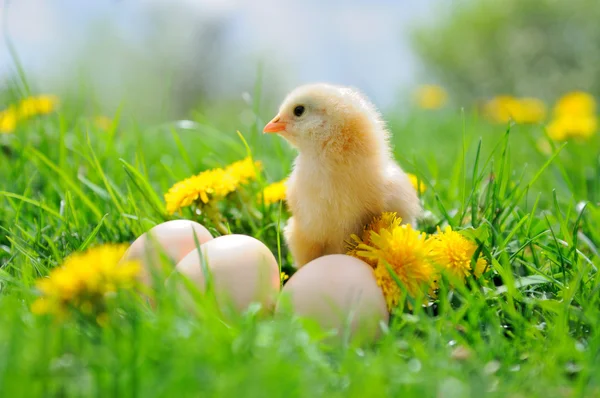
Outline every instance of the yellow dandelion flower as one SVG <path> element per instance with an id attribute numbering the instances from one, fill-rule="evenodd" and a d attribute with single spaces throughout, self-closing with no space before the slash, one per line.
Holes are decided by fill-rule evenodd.
<path id="1" fill-rule="evenodd" d="M 517 115 L 516 122 L 519 123 L 539 123 L 545 120 L 547 113 L 547 108 L 545 103 L 539 99 L 535 98 L 520 98 L 520 111 Z"/>
<path id="2" fill-rule="evenodd" d="M 197 203 L 208 204 L 210 200 L 214 198 L 225 197 L 236 189 L 236 180 L 223 170 L 219 168 L 205 171 L 195 176 L 188 178 L 173 185 L 165 195 L 165 199 L 168 213 L 172 214 L 187 206 Z"/>
<path id="3" fill-rule="evenodd" d="M 48 314 L 60 316 L 66 316 L 70 309 L 75 309 L 84 314 L 94 314 L 101 315 L 105 307 L 105 295 L 120 289 L 135 287 L 137 277 L 141 270 L 140 262 L 134 261 L 120 262 L 128 246 L 117 244 L 108 244 L 93 248 L 81 253 L 76 253 L 68 257 L 61 266 L 54 269 L 48 277 L 39 279 L 36 285 L 42 296 L 32 303 L 31 309 L 33 313 L 41 315 Z"/>
<path id="4" fill-rule="evenodd" d="M 560 98 L 557 102 L 554 108 L 554 118 L 547 126 L 547 132 L 550 138 L 557 141 L 564 140 L 571 138 L 580 138 L 584 139 L 589 138 L 597 132 L 598 128 L 598 121 L 596 113 L 596 103 L 594 97 L 587 93 L 583 92 L 572 92 Z"/>
<path id="5" fill-rule="evenodd" d="M 567 116 L 565 115 L 551 121 L 548 125 L 546 129 L 549 137 L 554 140 L 557 141 L 565 140 L 569 138 L 580 138 L 584 139 L 592 137 L 598 130 L 598 121 L 596 115 L 584 116 Z"/>
<path id="6" fill-rule="evenodd" d="M 242 185 L 256 179 L 257 172 L 262 167 L 260 162 L 255 162 L 249 157 L 241 161 L 236 162 L 228 166 L 224 169 L 220 168 L 207 170 L 195 176 L 188 178 L 173 185 L 164 196 L 168 213 L 172 214 L 180 210 L 193 204 L 207 204 L 212 200 L 218 200 L 237 190 Z"/>
<path id="7" fill-rule="evenodd" d="M 507 123 L 511 121 L 518 123 L 538 123 L 542 121 L 546 118 L 547 112 L 546 105 L 541 100 L 534 98 L 517 98 L 510 96 L 498 96 L 487 102 L 484 107 L 484 112 L 488 118 L 497 123 Z"/>
<path id="8" fill-rule="evenodd" d="M 378 284 L 382 289 L 389 309 L 391 310 L 397 306 L 401 297 L 402 289 L 406 290 L 411 297 L 424 296 L 428 291 L 435 278 L 435 270 L 430 261 L 429 255 L 431 242 L 426 238 L 426 234 L 415 230 L 409 225 L 400 225 L 389 230 L 383 229 L 378 233 L 370 231 L 370 244 L 359 243 L 357 254 L 360 258 L 377 261 L 374 273 Z M 388 266 L 392 269 L 403 286 L 401 288 L 389 271 Z"/>
<path id="9" fill-rule="evenodd" d="M 511 120 L 513 120 L 513 115 L 515 112 L 515 110 L 518 106 L 518 102 L 514 97 L 508 96 L 498 96 L 487 102 L 484 106 L 484 112 L 488 118 L 495 122 L 502 123 L 507 123 Z"/>
<path id="10" fill-rule="evenodd" d="M 5 134 L 14 132 L 15 128 L 16 129 L 18 117 L 16 110 L 13 106 L 9 108 L 0 112 L 0 134 L 5 133 Z"/>
<path id="11" fill-rule="evenodd" d="M 416 175 L 409 173 L 407 173 L 409 179 L 414 188 L 419 192 L 425 192 L 426 188 L 426 187 L 422 181 L 419 181 L 418 177 Z"/>
<path id="12" fill-rule="evenodd" d="M 257 171 L 261 170 L 262 166 L 261 162 L 254 162 L 250 156 L 240 161 L 234 163 L 230 165 L 225 168 L 225 172 L 233 178 L 237 185 L 241 184 L 245 184 L 252 180 L 255 180 L 257 175 Z"/>
<path id="13" fill-rule="evenodd" d="M 481 257 L 477 259 L 474 271 L 471 266 L 471 261 L 477 248 L 476 244 L 465 237 L 448 226 L 443 232 L 438 229 L 438 233 L 430 237 L 431 247 L 431 258 L 434 264 L 439 266 L 451 275 L 464 283 L 465 279 L 470 275 L 474 275 L 477 278 L 481 276 L 487 266 L 486 260 Z"/>
<path id="14" fill-rule="evenodd" d="M 423 109 L 438 109 L 443 107 L 447 103 L 448 97 L 446 90 L 442 87 L 437 85 L 422 85 L 416 90 L 414 94 L 414 98 L 418 106 Z"/>
<path id="15" fill-rule="evenodd" d="M 361 244 L 371 246 L 371 232 L 375 232 L 376 234 L 380 235 L 383 230 L 391 231 L 395 228 L 400 226 L 402 219 L 392 212 L 385 212 L 381 215 L 373 218 L 373 220 L 364 228 L 360 237 L 355 234 L 351 235 L 351 240 L 348 244 L 348 248 L 347 255 L 356 257 L 370 264 L 374 269 L 377 265 L 377 261 L 374 259 L 365 258 L 358 255 L 358 246 Z"/>
<path id="16" fill-rule="evenodd" d="M 55 110 L 58 104 L 58 99 L 56 96 L 48 95 L 41 95 L 26 98 L 21 101 L 18 108 L 19 118 L 28 118 L 33 116 L 40 115 L 48 114 Z"/>
<path id="17" fill-rule="evenodd" d="M 286 199 L 286 190 L 287 192 L 286 183 L 287 179 L 277 182 L 271 184 L 264 188 L 262 194 L 264 198 L 264 204 L 269 205 L 283 201 Z"/>
<path id="18" fill-rule="evenodd" d="M 47 95 L 40 95 L 42 96 L 29 97 L 24 99 L 16 106 L 12 106 L 0 112 L 0 133 L 10 133 L 14 131 L 19 121 L 38 115 L 47 114 L 51 112 L 55 109 L 58 102 L 58 97 Z"/>
<path id="19" fill-rule="evenodd" d="M 16 113 L 9 110 L 4 111 L 0 112 L 0 132 L 5 134 L 14 132 L 15 128 L 16 130 L 17 120 Z"/>
<path id="20" fill-rule="evenodd" d="M 60 299 L 65 301 L 72 300 L 85 286 L 84 284 L 89 282 L 82 279 L 78 272 L 70 267 L 68 268 L 59 268 L 54 271 L 51 279 L 47 280 L 42 280 L 37 286 L 42 293 L 49 295 L 55 294 L 60 296 Z"/>
<path id="21" fill-rule="evenodd" d="M 46 298 L 42 297 L 37 299 L 32 303 L 31 308 L 32 313 L 38 315 L 44 315 L 53 313 L 57 310 L 54 307 L 52 302 Z"/>
<path id="22" fill-rule="evenodd" d="M 557 141 L 561 141 L 566 140 L 569 136 L 568 132 L 569 128 L 568 123 L 564 117 L 559 119 L 555 119 L 550 122 L 546 127 L 546 131 L 549 137 L 553 140 Z"/>
<path id="23" fill-rule="evenodd" d="M 554 118 L 560 118 L 564 116 L 581 116 L 585 117 L 596 114 L 596 102 L 593 96 L 588 93 L 580 91 L 575 92 L 567 93 L 558 100 L 554 108 Z"/>

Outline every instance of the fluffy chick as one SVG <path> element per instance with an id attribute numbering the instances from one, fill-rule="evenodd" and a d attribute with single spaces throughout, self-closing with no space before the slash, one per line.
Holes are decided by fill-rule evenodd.
<path id="1" fill-rule="evenodd" d="M 414 224 L 421 210 L 419 199 L 408 177 L 393 159 L 388 140 L 389 133 L 376 108 L 364 95 L 354 89 L 325 84 L 312 84 L 299 87 L 291 92 L 283 102 L 276 117 L 264 127 L 264 133 L 278 133 L 298 149 L 299 153 L 287 183 L 287 202 L 292 215 L 284 231 L 285 238 L 298 268 L 321 255 L 345 253 L 345 242 L 352 233 L 359 234 L 372 217 L 386 211 L 396 212 L 407 223 Z"/>

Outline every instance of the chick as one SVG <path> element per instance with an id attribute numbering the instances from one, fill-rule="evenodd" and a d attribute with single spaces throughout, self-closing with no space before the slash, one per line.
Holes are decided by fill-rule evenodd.
<path id="1" fill-rule="evenodd" d="M 298 149 L 299 153 L 287 183 L 287 202 L 292 215 L 285 228 L 284 236 L 298 268 L 323 255 L 345 253 L 345 242 L 352 233 L 359 234 L 372 217 L 386 211 L 396 212 L 407 223 L 414 224 L 421 210 L 420 201 L 408 177 L 394 161 L 388 140 L 389 133 L 378 111 L 366 97 L 354 89 L 325 84 L 312 84 L 299 87 L 290 93 L 280 106 L 279 113 L 264 128 L 264 133 L 278 133 Z"/>

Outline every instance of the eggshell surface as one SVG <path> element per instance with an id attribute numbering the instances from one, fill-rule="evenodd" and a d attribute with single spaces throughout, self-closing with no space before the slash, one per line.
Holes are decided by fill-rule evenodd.
<path id="1" fill-rule="evenodd" d="M 276 312 L 284 312 L 289 304 L 293 312 L 301 317 L 316 321 L 325 330 L 335 329 L 338 337 L 347 332 L 351 333 L 350 338 L 359 338 L 363 341 L 373 341 L 381 334 L 380 322 L 389 322 L 389 315 L 383 293 L 376 281 L 371 267 L 362 261 L 347 255 L 336 254 L 323 256 L 310 262 L 298 270 L 287 282 L 284 286 L 276 308 Z"/>
<path id="2" fill-rule="evenodd" d="M 204 243 L 201 248 L 202 254 L 209 272 L 217 303 L 222 312 L 234 311 L 238 313 L 243 312 L 253 302 L 261 303 L 265 311 L 272 311 L 280 288 L 280 276 L 277 261 L 267 246 L 255 238 L 243 235 L 225 235 Z M 192 281 L 202 292 L 206 292 L 206 279 L 198 250 L 194 249 L 176 267 L 176 271 L 184 275 Z"/>
<path id="3" fill-rule="evenodd" d="M 138 237 L 128 249 L 122 260 L 138 260 L 142 262 L 143 266 L 143 271 L 141 277 L 141 281 L 149 286 L 152 280 L 151 271 L 161 265 L 161 251 L 176 264 L 189 253 L 196 248 L 196 243 L 194 237 L 194 233 L 197 238 L 200 245 L 213 239 L 212 235 L 205 227 L 200 224 L 190 220 L 173 220 L 157 225 L 147 232 Z"/>

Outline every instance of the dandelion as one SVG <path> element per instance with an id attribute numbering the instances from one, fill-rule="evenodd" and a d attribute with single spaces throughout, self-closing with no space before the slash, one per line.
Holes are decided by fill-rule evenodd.
<path id="1" fill-rule="evenodd" d="M 389 230 L 384 228 L 380 232 L 370 231 L 370 244 L 360 243 L 355 256 L 376 263 L 374 274 L 378 284 L 382 289 L 389 310 L 396 308 L 402 295 L 401 285 L 411 297 L 425 296 L 435 278 L 435 270 L 429 258 L 431 241 L 426 238 L 426 234 L 415 230 L 409 225 L 398 225 Z M 400 287 L 390 270 L 390 268 L 401 283 Z"/>
<path id="2" fill-rule="evenodd" d="M 492 121 L 500 123 L 507 123 L 512 120 L 514 120 L 514 115 L 517 111 L 518 107 L 518 103 L 516 99 L 510 96 L 498 96 L 487 102 L 484 106 L 484 112 Z"/>
<path id="3" fill-rule="evenodd" d="M 58 104 L 58 99 L 56 96 L 48 95 L 42 95 L 38 96 L 28 97 L 21 101 L 18 108 L 19 118 L 23 119 L 38 115 L 43 115 L 48 114 L 54 111 Z"/>
<path id="4" fill-rule="evenodd" d="M 9 108 L 0 112 L 0 134 L 4 133 L 5 134 L 12 133 L 16 129 L 17 123 L 17 113 L 14 107 Z"/>
<path id="5" fill-rule="evenodd" d="M 596 113 L 596 104 L 593 96 L 583 92 L 573 92 L 567 94 L 558 100 L 554 108 L 553 115 L 553 119 L 547 126 L 547 132 L 549 137 L 556 141 L 565 140 L 571 138 L 577 138 L 586 139 L 591 137 L 598 131 L 598 121 Z"/>
<path id="6" fill-rule="evenodd" d="M 245 184 L 252 180 L 256 180 L 257 172 L 262 168 L 262 164 L 259 162 L 254 162 L 250 156 L 246 158 L 236 162 L 230 165 L 225 168 L 225 172 L 235 181 L 236 186 L 238 185 Z"/>
<path id="7" fill-rule="evenodd" d="M 546 118 L 547 111 L 546 106 L 541 100 L 534 98 L 518 98 L 510 96 L 498 96 L 484 104 L 484 112 L 488 118 L 497 123 L 507 123 L 511 121 L 522 124 L 533 123 L 538 123 L 542 121 Z"/>
<path id="8" fill-rule="evenodd" d="M 0 132 L 5 134 L 14 132 L 19 121 L 22 121 L 37 115 L 44 115 L 50 113 L 55 110 L 58 103 L 58 99 L 56 96 L 46 95 L 39 95 L 41 96 L 28 97 L 24 99 L 16 106 L 12 106 L 0 112 Z"/>
<path id="9" fill-rule="evenodd" d="M 286 199 L 286 178 L 284 180 L 277 182 L 271 184 L 264 188 L 262 192 L 263 198 L 264 196 L 264 201 L 265 205 L 269 205 L 283 201 Z"/>
<path id="10" fill-rule="evenodd" d="M 530 124 L 542 122 L 546 118 L 547 114 L 547 108 L 544 102 L 536 98 L 520 98 L 520 109 L 521 111 L 515 121 L 518 123 Z"/>
<path id="11" fill-rule="evenodd" d="M 550 122 L 547 127 L 548 136 L 555 141 L 561 141 L 570 138 L 582 138 L 584 139 L 592 137 L 597 131 L 598 127 L 598 122 L 596 116 L 591 115 L 589 116 L 563 116 Z"/>
<path id="12" fill-rule="evenodd" d="M 372 259 L 364 258 L 359 257 L 357 253 L 359 251 L 358 246 L 362 244 L 370 246 L 372 244 L 371 239 L 371 232 L 375 232 L 377 234 L 381 234 L 382 230 L 392 231 L 396 227 L 400 226 L 402 219 L 396 215 L 398 213 L 388 212 L 384 212 L 383 214 L 374 218 L 364 229 L 360 237 L 354 234 L 351 235 L 351 240 L 348 244 L 348 249 L 347 254 L 358 258 L 370 264 L 374 269 L 377 265 L 377 261 Z"/>
<path id="13" fill-rule="evenodd" d="M 480 277 L 487 266 L 485 258 L 478 258 L 475 263 L 475 269 L 471 269 L 471 261 L 477 249 L 476 244 L 449 227 L 442 232 L 438 229 L 438 234 L 428 237 L 425 233 L 415 230 L 409 225 L 401 225 L 401 218 L 394 213 L 387 212 L 375 218 L 364 229 L 361 236 L 351 235 L 351 241 L 348 245 L 347 254 L 363 260 L 372 267 L 378 284 L 382 289 L 389 309 L 391 310 L 397 306 L 404 290 L 412 297 L 422 296 L 427 293 L 434 296 L 439 274 L 438 267 L 443 271 L 448 272 L 463 281 L 470 275 Z M 395 273 L 396 279 L 389 269 Z"/>
<path id="14" fill-rule="evenodd" d="M 220 168 L 208 170 L 179 182 L 173 185 L 164 196 L 168 213 L 172 214 L 184 208 L 194 204 L 199 205 L 205 205 L 212 201 L 221 199 L 235 191 L 242 185 L 247 183 L 256 178 L 257 172 L 261 167 L 260 162 L 254 162 L 249 157 L 245 159 L 234 163 L 224 169 Z"/>
<path id="15" fill-rule="evenodd" d="M 233 178 L 222 169 L 218 168 L 205 171 L 195 176 L 188 178 L 173 185 L 165 195 L 165 199 L 168 213 L 172 214 L 180 210 L 193 204 L 207 204 L 214 198 L 225 197 L 236 189 L 236 180 Z"/>
<path id="16" fill-rule="evenodd" d="M 420 108 L 425 109 L 438 109 L 443 107 L 447 102 L 448 97 L 447 93 L 443 87 L 436 85 L 421 85 L 416 91 L 414 95 L 417 104 Z"/>
<path id="17" fill-rule="evenodd" d="M 577 91 L 575 92 L 567 93 L 558 100 L 554 107 L 553 114 L 555 118 L 559 118 L 563 116 L 584 116 L 595 115 L 596 111 L 596 102 L 593 96 L 585 92 Z"/>
<path id="18" fill-rule="evenodd" d="M 119 262 L 127 249 L 127 245 L 115 244 L 107 244 L 78 253 L 69 256 L 61 266 L 52 270 L 49 276 L 38 280 L 36 285 L 42 296 L 31 305 L 32 313 L 39 315 L 54 315 L 60 317 L 67 317 L 70 310 L 75 310 L 86 316 L 92 316 L 96 319 L 101 319 L 106 311 L 106 296 L 120 289 L 127 289 L 135 286 L 137 277 L 141 270 L 141 265 L 136 261 Z"/>
<path id="19" fill-rule="evenodd" d="M 431 249 L 430 255 L 434 264 L 439 266 L 450 275 L 464 283 L 465 279 L 471 275 L 479 278 L 487 267 L 486 259 L 480 257 L 476 259 L 474 271 L 472 268 L 471 261 L 477 248 L 476 244 L 465 237 L 448 226 L 443 232 L 438 227 L 438 233 L 430 237 Z"/>
<path id="20" fill-rule="evenodd" d="M 409 179 L 414 188 L 419 192 L 423 193 L 426 189 L 426 187 L 422 181 L 419 181 L 418 177 L 416 175 L 409 173 L 407 173 Z"/>

